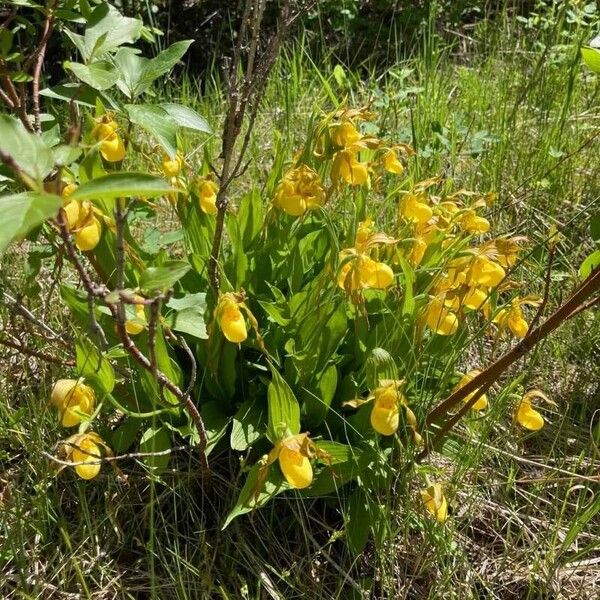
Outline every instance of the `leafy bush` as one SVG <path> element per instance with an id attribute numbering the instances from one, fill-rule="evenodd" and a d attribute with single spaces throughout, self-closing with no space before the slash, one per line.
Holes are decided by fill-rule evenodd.
<path id="1" fill-rule="evenodd" d="M 35 124 L 4 115 L 0 120 L 0 153 L 11 174 L 11 193 L 0 198 L 7 217 L 0 226 L 1 248 L 16 239 L 41 240 L 68 258 L 80 285 L 61 279 L 60 292 L 76 333 L 76 366 L 54 384 L 50 401 L 64 430 L 77 431 L 60 442 L 55 463 L 84 479 L 94 479 L 106 462 L 121 478 L 120 461 L 131 456 L 141 459 L 155 478 L 168 466 L 171 448 L 182 439 L 197 448 L 206 468 L 217 445 L 241 454 L 246 481 L 224 525 L 291 489 L 305 497 L 329 498 L 348 485 L 349 545 L 360 552 L 370 534 L 380 543 L 387 536 L 378 497 L 393 488 L 398 469 L 415 468 L 425 510 L 440 523 L 448 516 L 442 483 L 429 479 L 431 469 L 415 465 L 415 457 L 432 447 L 424 426 L 454 407 L 458 412 L 440 425 L 441 434 L 467 411 L 488 411 L 488 390 L 498 373 L 479 372 L 467 357 L 471 340 L 517 337 L 517 358 L 551 330 L 530 334 L 530 320 L 538 320 L 541 300 L 520 289 L 512 275 L 522 264 L 523 237 L 494 236 L 486 214 L 495 194 L 456 189 L 440 176 L 418 181 L 411 174 L 411 147 L 373 135 L 373 115 L 367 108 L 338 107 L 326 114 L 315 111 L 303 146 L 292 156 L 276 148 L 270 173 L 231 204 L 221 191 L 243 172 L 241 157 L 230 171 L 226 165 L 241 126 L 236 111 L 227 116 L 223 142 L 224 167 L 218 176 L 213 166 L 219 157 L 184 152 L 184 129 L 205 137 L 212 130 L 202 117 L 183 105 L 152 102 L 152 82 L 168 73 L 189 47 L 189 41 L 178 41 L 150 60 L 130 46 L 142 35 L 143 25 L 103 3 L 84 14 L 85 31 L 63 30 L 78 50 L 82 61 L 64 65 L 75 81 L 44 93 L 79 106 L 84 118 L 71 121 L 69 143 L 62 144 L 58 129 L 38 135 Z M 534 402 L 549 400 L 536 389 L 514 404 L 517 425 L 535 432 L 545 423 Z M 149 219 L 161 222 L 156 235 L 149 234 Z M 435 401 L 448 396 L 448 400 L 429 413 Z"/>

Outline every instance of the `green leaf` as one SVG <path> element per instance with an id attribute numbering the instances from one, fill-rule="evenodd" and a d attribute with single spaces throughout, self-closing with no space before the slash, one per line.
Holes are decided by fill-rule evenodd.
<path id="1" fill-rule="evenodd" d="M 201 339 L 208 339 L 208 337 L 205 320 L 206 306 L 206 293 L 187 294 L 181 298 L 171 298 L 167 304 L 167 308 L 171 308 L 174 311 L 168 314 L 166 318 L 167 323 L 173 330 L 188 334 Z"/>
<path id="2" fill-rule="evenodd" d="M 262 436 L 262 432 L 266 423 L 266 416 L 262 406 L 254 399 L 250 399 L 243 402 L 233 418 L 232 429 L 230 437 L 230 447 L 234 450 L 244 452 Z"/>
<path id="3" fill-rule="evenodd" d="M 318 427 L 325 419 L 337 388 L 338 376 L 337 367 L 333 364 L 328 366 L 318 378 L 315 386 L 311 387 L 304 396 L 304 404 L 306 413 L 307 423 L 310 427 Z"/>
<path id="4" fill-rule="evenodd" d="M 206 120 L 195 111 L 187 106 L 171 103 L 164 103 L 159 106 L 164 109 L 177 124 L 178 126 L 190 129 L 207 133 L 212 133 L 212 130 Z"/>
<path id="5" fill-rule="evenodd" d="M 345 521 L 346 538 L 350 551 L 356 556 L 360 555 L 364 549 L 368 540 L 371 527 L 371 512 L 369 508 L 370 499 L 365 493 L 362 488 L 357 488 L 352 493 L 348 501 L 348 509 Z"/>
<path id="6" fill-rule="evenodd" d="M 592 239 L 597 243 L 600 243 L 600 210 L 592 215 L 590 223 L 590 231 Z"/>
<path id="7" fill-rule="evenodd" d="M 260 232 L 264 222 L 262 199 L 261 193 L 258 189 L 254 189 L 243 197 L 238 210 L 237 218 L 243 246 L 244 250 L 248 250 Z"/>
<path id="8" fill-rule="evenodd" d="M 159 77 L 169 72 L 179 61 L 193 42 L 193 40 L 182 40 L 171 45 L 160 53 L 154 58 L 149 60 L 145 63 L 135 90 L 137 96 L 142 93 Z"/>
<path id="9" fill-rule="evenodd" d="M 586 278 L 591 274 L 594 269 L 600 267 L 600 250 L 596 250 L 585 259 L 580 266 L 579 273 L 581 277 Z"/>
<path id="10" fill-rule="evenodd" d="M 139 50 L 129 47 L 122 47 L 114 54 L 114 61 L 120 74 L 120 76 L 116 82 L 118 87 L 129 99 L 133 100 L 136 95 L 136 89 L 138 85 L 140 77 L 145 65 L 149 59 L 139 55 Z"/>
<path id="11" fill-rule="evenodd" d="M 171 158 L 175 158 L 177 151 L 177 122 L 169 115 L 165 109 L 157 105 L 135 105 L 129 104 L 124 106 L 129 115 L 130 120 L 141 127 L 160 144 Z"/>
<path id="12" fill-rule="evenodd" d="M 72 71 L 78 79 L 91 87 L 98 90 L 104 90 L 113 86 L 116 82 L 119 76 L 118 72 L 115 68 L 113 64 L 107 61 L 97 61 L 88 65 L 67 61 L 64 64 L 64 68 Z"/>
<path id="13" fill-rule="evenodd" d="M 191 269 L 190 263 L 184 261 L 167 261 L 164 265 L 157 267 L 149 267 L 141 274 L 139 284 L 143 290 L 156 291 L 165 291 L 169 289 Z"/>
<path id="14" fill-rule="evenodd" d="M 220 439 L 225 435 L 231 418 L 223 412 L 223 408 L 219 402 L 213 401 L 203 405 L 201 411 L 201 415 L 204 422 L 207 438 L 207 443 L 206 454 L 209 455 L 211 451 L 215 448 Z M 199 444 L 199 436 L 194 425 L 193 430 L 194 435 L 191 441 L 195 444 Z"/>
<path id="15" fill-rule="evenodd" d="M 288 384 L 275 368 L 271 367 L 272 375 L 272 380 L 268 387 L 268 422 L 269 438 L 273 443 L 287 434 L 294 435 L 300 433 L 300 408 L 297 400 Z"/>
<path id="16" fill-rule="evenodd" d="M 63 203 L 62 198 L 56 195 L 44 194 L 36 192 L 23 192 L 23 193 L 5 196 L 0 196 L 0 212 L 3 216 L 0 222 L 0 254 L 2 254 L 8 245 L 13 241 L 21 239 L 27 235 L 30 231 L 48 219 L 56 216 Z"/>
<path id="17" fill-rule="evenodd" d="M 41 90 L 40 95 L 50 98 L 73 103 L 79 105 L 95 108 L 97 100 L 100 100 L 109 107 L 115 110 L 119 108 L 116 102 L 106 94 L 94 89 L 87 85 L 82 83 L 68 83 Z"/>
<path id="18" fill-rule="evenodd" d="M 104 358 L 98 348 L 83 336 L 77 340 L 76 347 L 76 363 L 79 374 L 87 378 L 94 379 L 105 392 L 110 393 L 113 391 L 115 383 L 115 377 L 113 369 L 109 361 Z"/>
<path id="19" fill-rule="evenodd" d="M 166 322 L 172 330 L 190 335 L 200 339 L 208 339 L 208 335 L 204 315 L 205 308 L 197 307 L 171 312 L 166 318 Z"/>
<path id="20" fill-rule="evenodd" d="M 69 198 L 81 200 L 114 199 L 121 197 L 139 197 L 150 198 L 165 195 L 174 191 L 166 179 L 145 173 L 127 172 L 119 172 L 100 177 L 89 181 L 78 187 Z"/>
<path id="21" fill-rule="evenodd" d="M 107 3 L 103 3 L 93 10 L 88 22 L 83 41 L 83 46 L 73 40 L 73 34 L 69 36 L 79 48 L 86 62 L 93 56 L 100 57 L 126 43 L 134 42 L 139 38 L 143 24 L 140 20 L 122 16 L 116 9 Z"/>
<path id="22" fill-rule="evenodd" d="M 0 151 L 12 158 L 19 168 L 32 178 L 40 182 L 49 174 L 53 167 L 53 154 L 40 137 L 27 131 L 21 122 L 7 115 L 0 115 Z"/>
<path id="23" fill-rule="evenodd" d="M 342 444 L 336 444 L 336 447 L 331 447 L 332 442 L 318 442 L 317 446 L 321 449 L 330 453 L 333 458 L 331 466 L 325 466 L 315 478 L 311 486 L 300 493 L 304 497 L 319 497 L 331 494 L 336 492 L 344 485 L 358 476 L 364 469 L 368 468 L 372 460 L 370 452 L 364 452 L 358 449 Z"/>
<path id="24" fill-rule="evenodd" d="M 262 486 L 258 489 L 258 478 L 261 465 L 256 463 L 249 472 L 247 478 L 236 503 L 228 515 L 222 528 L 225 529 L 234 519 L 255 509 L 265 505 L 270 499 L 290 488 L 278 467 L 273 465 L 269 468 L 267 476 Z"/>
<path id="25" fill-rule="evenodd" d="M 600 49 L 591 47 L 585 47 L 585 46 L 581 48 L 581 53 L 584 61 L 589 68 L 591 70 L 596 73 L 600 73 Z"/>
<path id="26" fill-rule="evenodd" d="M 58 166 L 69 166 L 78 159 L 82 152 L 80 148 L 74 146 L 66 145 L 61 145 L 54 147 L 52 150 L 54 158 L 54 164 Z"/>
<path id="27" fill-rule="evenodd" d="M 149 427 L 143 434 L 140 441 L 139 448 L 139 453 L 161 453 L 171 448 L 171 437 L 165 425 L 157 427 Z M 146 465 L 155 475 L 159 475 L 168 465 L 170 458 L 170 452 L 156 456 L 148 456 L 141 458 Z"/>
<path id="28" fill-rule="evenodd" d="M 133 444 L 142 424 L 142 419 L 126 418 L 116 429 L 112 431 L 110 438 L 110 447 L 114 452 L 119 454 L 127 451 Z"/>

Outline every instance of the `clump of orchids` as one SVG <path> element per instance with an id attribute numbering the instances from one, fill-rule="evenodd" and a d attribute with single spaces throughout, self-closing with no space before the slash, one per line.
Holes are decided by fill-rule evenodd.
<path id="1" fill-rule="evenodd" d="M 86 384 L 83 378 L 77 379 L 61 379 L 55 382 L 51 392 L 50 403 L 58 412 L 60 424 L 64 427 L 69 428 L 88 424 L 96 409 L 96 396 L 93 388 Z M 61 453 L 65 460 L 73 464 L 75 471 L 79 477 L 87 480 L 96 477 L 100 471 L 103 456 L 112 456 L 111 450 L 98 434 L 94 432 L 81 431 L 61 443 Z"/>

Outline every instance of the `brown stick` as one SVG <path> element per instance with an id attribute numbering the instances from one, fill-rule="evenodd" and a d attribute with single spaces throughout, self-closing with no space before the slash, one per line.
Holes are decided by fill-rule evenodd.
<path id="1" fill-rule="evenodd" d="M 37 358 L 46 362 L 62 365 L 69 365 L 74 364 L 73 361 L 67 360 L 53 356 L 48 354 L 22 345 L 0 337 L 0 345 L 2 345 L 18 351 L 19 353 Z"/>

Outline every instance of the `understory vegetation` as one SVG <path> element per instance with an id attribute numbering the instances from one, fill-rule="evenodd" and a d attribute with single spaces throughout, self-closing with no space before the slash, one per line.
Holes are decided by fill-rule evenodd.
<path id="1" fill-rule="evenodd" d="M 7 219 L 0 227 L 0 594 L 5 598 L 181 599 L 338 598 L 597 598 L 600 594 L 600 320 L 598 301 L 600 218 L 600 82 L 595 54 L 600 17 L 596 4 L 570 1 L 472 7 L 465 22 L 445 22 L 437 4 L 420 12 L 418 31 L 407 45 L 391 23 L 378 31 L 377 54 L 351 47 L 343 33 L 361 29 L 358 2 L 345 12 L 311 6 L 301 25 L 276 15 L 266 38 L 254 12 L 224 67 L 216 57 L 200 72 L 185 57 L 191 41 L 169 44 L 147 23 L 167 26 L 164 15 L 117 3 L 69 1 L 57 30 L 67 62 L 57 76 L 55 64 L 41 73 L 41 107 L 23 115 L 10 97 L 0 116 L 0 200 Z M 0 34 L 1 78 L 15 65 L 15 90 L 36 81 L 13 54 L 36 10 L 23 1 Z M 330 18 L 336 44 L 322 31 Z M 49 12 L 39 11 L 36 33 Z M 10 204 L 28 205 L 17 216 Z M 590 294 L 572 301 L 588 285 Z"/>

